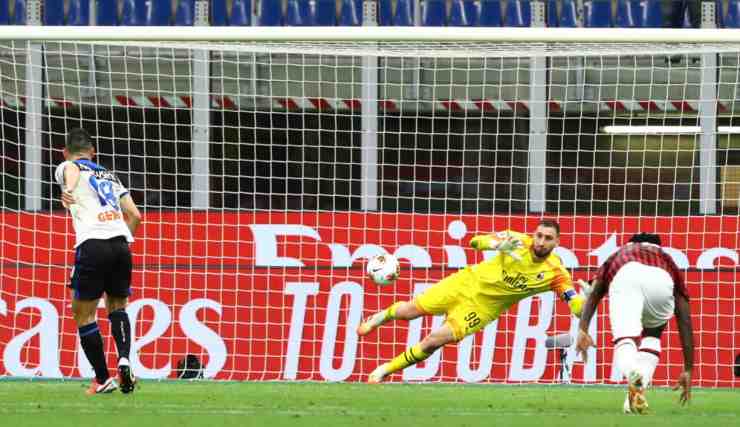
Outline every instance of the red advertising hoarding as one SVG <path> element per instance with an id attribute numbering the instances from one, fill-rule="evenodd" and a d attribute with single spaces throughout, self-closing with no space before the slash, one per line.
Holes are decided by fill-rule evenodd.
<path id="1" fill-rule="evenodd" d="M 206 377 L 240 380 L 309 380 L 360 381 L 380 363 L 404 350 L 444 319 L 439 318 L 395 323 L 359 340 L 353 330 L 361 318 L 397 300 L 404 300 L 464 265 L 478 262 L 488 255 L 467 249 L 467 242 L 474 234 L 504 229 L 532 231 L 538 221 L 535 217 L 341 213 L 227 212 L 149 213 L 132 249 L 135 255 L 134 287 L 129 312 L 134 321 L 133 365 L 142 378 L 174 377 L 176 364 L 186 354 L 196 354 L 204 363 Z M 559 216 L 562 232 L 559 254 L 575 278 L 588 277 L 596 266 L 636 231 L 659 232 L 678 266 L 685 268 L 691 297 L 697 350 L 695 378 L 703 386 L 739 386 L 740 379 L 733 377 L 734 357 L 740 350 L 740 293 L 738 282 L 738 217 L 687 217 L 667 218 Z M 76 329 L 69 312 L 70 295 L 65 287 L 73 259 L 71 221 L 64 214 L 1 213 L 0 375 L 87 376 L 91 372 L 78 349 Z M 521 302 L 481 333 L 443 351 L 422 364 L 390 378 L 395 381 L 558 382 L 558 354 L 543 345 L 548 335 L 571 332 L 576 325 L 566 305 L 547 293 Z M 603 304 L 594 325 L 599 344 L 588 364 L 581 363 L 569 349 L 566 354 L 573 382 L 610 382 L 618 379 L 612 375 L 608 316 Z M 364 257 L 384 250 L 396 254 L 403 263 L 402 277 L 392 285 L 380 287 L 364 278 Z M 683 360 L 673 321 L 662 339 L 664 352 L 654 381 L 665 385 L 680 372 Z M 112 340 L 106 340 L 111 355 L 114 351 Z M 107 335 L 107 320 L 99 326 Z M 98 318 L 106 318 L 102 307 Z"/>

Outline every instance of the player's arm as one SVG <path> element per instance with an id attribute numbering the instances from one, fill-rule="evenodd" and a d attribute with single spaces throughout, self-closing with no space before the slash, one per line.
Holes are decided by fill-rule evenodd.
<path id="1" fill-rule="evenodd" d="M 470 246 L 477 250 L 498 250 L 506 252 L 510 251 L 519 247 L 523 244 L 528 237 L 524 234 L 508 230 L 492 234 L 488 234 L 475 236 L 470 241 Z"/>
<path id="2" fill-rule="evenodd" d="M 607 292 L 607 288 L 599 278 L 592 279 L 590 286 L 590 293 L 586 299 L 583 307 L 579 323 L 579 329 L 585 332 L 588 331 L 589 325 L 598 305 Z"/>
<path id="3" fill-rule="evenodd" d="M 589 288 L 589 293 L 583 306 L 580 318 L 578 334 L 576 341 L 576 352 L 581 355 L 583 362 L 586 363 L 588 359 L 587 354 L 588 349 L 595 346 L 594 340 L 588 332 L 589 325 L 598 305 L 607 292 L 607 287 L 603 281 L 597 277 L 591 281 Z"/>
<path id="4" fill-rule="evenodd" d="M 685 295 L 678 293 L 675 298 L 676 302 L 675 311 L 678 329 L 682 347 L 684 362 L 684 370 L 679 377 L 678 383 L 673 389 L 681 389 L 681 395 L 678 401 L 682 404 L 686 404 L 690 399 L 691 377 L 693 366 L 694 356 L 693 332 L 689 302 Z"/>
<path id="5" fill-rule="evenodd" d="M 80 177 L 80 168 L 74 163 L 70 162 L 64 166 L 62 192 L 61 200 L 63 205 L 67 208 L 76 203 L 72 194 L 72 192 L 78 185 Z"/>
<path id="6" fill-rule="evenodd" d="M 129 194 L 124 194 L 120 199 L 120 206 L 124 214 L 124 219 L 133 236 L 141 222 L 142 218 L 141 214 L 137 207 L 135 203 Z"/>

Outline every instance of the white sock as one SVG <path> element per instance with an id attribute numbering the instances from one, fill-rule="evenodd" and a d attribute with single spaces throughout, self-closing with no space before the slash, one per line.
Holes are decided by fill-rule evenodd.
<path id="1" fill-rule="evenodd" d="M 652 381 L 653 376 L 659 360 L 659 355 L 661 351 L 661 343 L 659 339 L 654 337 L 644 337 L 641 342 L 637 358 L 638 363 L 644 379 L 644 385 L 647 387 Z"/>
<path id="2" fill-rule="evenodd" d="M 639 368 L 637 357 L 638 352 L 635 341 L 631 338 L 624 338 L 617 343 L 614 349 L 613 365 L 622 374 L 624 378 L 628 378 L 630 372 Z"/>
<path id="3" fill-rule="evenodd" d="M 128 359 L 124 357 L 121 357 L 118 362 L 118 366 L 130 366 L 130 363 Z"/>

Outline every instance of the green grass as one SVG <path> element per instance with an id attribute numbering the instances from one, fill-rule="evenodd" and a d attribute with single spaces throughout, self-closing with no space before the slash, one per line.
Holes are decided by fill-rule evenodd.
<path id="1" fill-rule="evenodd" d="M 740 426 L 740 390 L 695 389 L 692 404 L 684 409 L 676 404 L 677 394 L 667 389 L 652 389 L 648 394 L 651 413 L 643 416 L 621 414 L 624 388 L 592 386 L 530 386 L 427 384 L 394 384 L 375 386 L 339 383 L 213 382 L 146 382 L 132 395 L 113 394 L 90 397 L 84 395 L 85 383 L 77 381 L 0 381 L 0 417 L 3 426 L 17 427 L 26 426 L 103 426 L 130 425 L 139 427 L 228 426 L 388 426 L 557 426 L 580 427 L 603 426 Z"/>

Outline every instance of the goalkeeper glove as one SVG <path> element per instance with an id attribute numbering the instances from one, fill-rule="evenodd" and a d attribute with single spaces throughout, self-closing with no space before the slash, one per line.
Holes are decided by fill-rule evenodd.
<path id="1" fill-rule="evenodd" d="M 577 294 L 572 296 L 567 300 L 571 313 L 577 317 L 580 318 L 585 302 L 585 298 L 580 294 Z M 568 298 L 568 292 L 566 292 L 566 298 Z M 574 289 L 569 291 L 575 293 Z"/>
<path id="2" fill-rule="evenodd" d="M 579 278 L 578 283 L 581 289 L 580 295 L 581 294 L 587 299 L 590 295 L 592 293 L 593 287 L 590 282 L 585 281 Z"/>
<path id="3" fill-rule="evenodd" d="M 492 244 L 494 240 L 491 236 L 487 235 L 474 236 L 470 241 L 470 246 L 477 250 L 482 250 L 491 249 Z"/>

